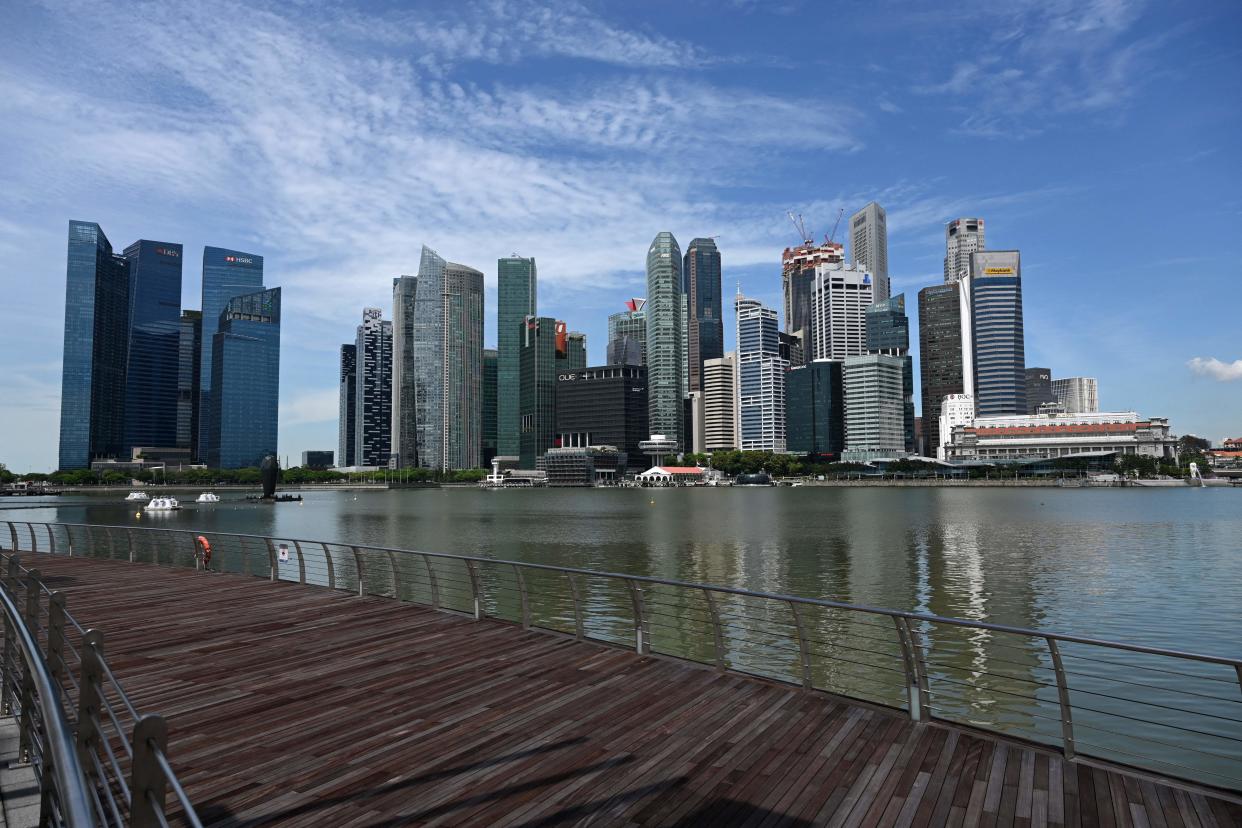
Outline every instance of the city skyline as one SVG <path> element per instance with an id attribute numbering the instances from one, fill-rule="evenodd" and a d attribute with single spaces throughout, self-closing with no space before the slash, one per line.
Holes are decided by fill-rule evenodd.
<path id="1" fill-rule="evenodd" d="M 0 247 L 7 252 L 0 320 L 7 347 L 0 359 L 0 416 L 15 432 L 0 439 L 0 460 L 21 471 L 56 466 L 64 286 L 64 221 L 80 215 L 102 223 L 112 239 L 166 239 L 185 250 L 181 307 L 196 308 L 201 289 L 195 260 L 204 246 L 219 245 L 264 255 L 267 283 L 283 285 L 280 455 L 335 445 L 338 342 L 319 340 L 324 326 L 347 331 L 361 306 L 388 306 L 393 276 L 415 272 L 423 242 L 485 273 L 485 347 L 496 346 L 494 261 L 516 249 L 540 260 L 540 312 L 587 334 L 589 365 L 603 363 L 606 317 L 644 289 L 643 255 L 654 232 L 668 228 L 678 240 L 719 235 L 723 286 L 781 308 L 780 250 L 800 243 L 784 215 L 788 208 L 806 215 L 819 241 L 841 208 L 848 217 L 874 200 L 887 210 L 890 279 L 912 304 L 918 289 L 943 282 L 944 222 L 968 215 L 986 219 L 990 247 L 1023 251 L 1026 364 L 1050 366 L 1055 376 L 1099 377 L 1108 407 L 1168 414 L 1176 430 L 1220 440 L 1236 429 L 1242 386 L 1236 335 L 1186 308 L 1151 301 L 1174 276 L 1199 280 L 1191 296 L 1229 295 L 1236 242 L 1238 113 L 1206 105 L 1239 60 L 1214 33 L 1237 29 L 1239 11 L 1204 3 L 1176 12 L 1121 3 L 1109 15 L 1093 6 L 984 10 L 924 57 L 900 55 L 918 36 L 895 23 L 884 32 L 845 11 L 832 28 L 851 32 L 840 59 L 860 72 L 822 95 L 834 104 L 811 112 L 772 56 L 788 54 L 788 38 L 815 40 L 818 24 L 796 32 L 790 20 L 731 9 L 712 32 L 686 35 L 688 12 L 675 9 L 657 33 L 651 22 L 578 5 L 533 57 L 497 47 L 457 54 L 427 39 L 445 20 L 427 11 L 422 46 L 329 36 L 350 21 L 333 17 L 320 29 L 273 9 L 239 12 L 239 23 L 324 58 L 325 73 L 295 78 L 262 63 L 257 47 L 237 44 L 236 70 L 216 64 L 203 11 L 159 8 L 130 33 L 118 8 L 88 32 L 54 7 L 5 9 L 15 47 L 0 58 L 10 86 L 3 155 L 8 204 L 0 208 Z M 367 85 L 396 105 L 421 99 L 426 119 L 417 130 L 389 109 L 359 148 L 371 167 L 365 173 L 333 154 L 340 136 L 332 131 L 297 147 L 296 174 L 280 159 L 297 142 L 270 139 L 260 128 L 328 98 L 320 87 Z M 551 135 L 498 102 L 506 89 L 548 119 L 593 113 L 606 130 Z M 1009 95 L 1017 82 L 995 68 L 1000 54 L 1021 74 L 1043 65 L 1063 81 L 1054 100 Z M 143 60 L 119 59 L 89 100 L 64 81 L 129 49 Z M 443 188 L 392 176 L 401 194 L 379 180 L 393 169 L 427 167 L 419 159 L 436 159 Z M 553 73 L 579 69 L 603 90 L 581 102 Z M 163 68 L 154 88 L 163 112 L 131 92 L 131 80 Z M 341 104 L 340 120 L 311 109 L 305 123 L 360 123 L 367 111 Z M 382 53 L 409 76 L 377 79 L 364 51 Z M 39 30 L 57 38 L 64 50 L 51 60 L 22 34 Z M 711 60 L 706 44 L 717 38 L 738 60 L 730 65 Z M 492 121 L 523 139 L 497 148 Z M 473 144 L 454 145 L 462 120 L 478 130 Z M 1171 56 L 1193 40 L 1198 60 L 1185 63 Z M 951 44 L 980 43 L 977 56 L 963 60 Z M 685 115 L 708 119 L 687 139 Z M 218 142 L 221 122 L 236 130 L 233 144 Z M 100 116 L 92 120 L 69 115 L 79 103 Z M 1169 235 L 1173 208 L 1186 235 Z M 387 151 L 395 134 L 417 136 Z M 18 343 L 39 345 L 33 360 Z M 1072 224 L 1092 231 L 1070 239 Z"/>

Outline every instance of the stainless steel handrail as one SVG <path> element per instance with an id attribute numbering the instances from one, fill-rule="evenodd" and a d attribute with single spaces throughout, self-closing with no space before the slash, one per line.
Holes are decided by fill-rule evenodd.
<path id="1" fill-rule="evenodd" d="M 6 633 L 17 642 L 38 704 L 43 741 L 42 772 L 46 774 L 49 764 L 53 777 L 52 782 L 57 798 L 55 805 L 64 824 L 75 828 L 95 825 L 88 793 L 91 789 L 77 754 L 71 727 L 60 701 L 61 697 L 35 636 L 31 633 L 7 585 L 0 585 L 0 600 L 6 623 Z M 46 825 L 53 816 L 45 811 L 42 820 Z M 22 715 L 29 715 L 32 711 L 22 710 Z"/>
<path id="2" fill-rule="evenodd" d="M 83 542 L 105 556 L 117 558 L 116 531 L 124 532 L 132 561 L 136 538 L 155 562 L 174 564 L 186 538 L 196 552 L 181 559 L 185 566 L 202 566 L 193 538 L 206 535 L 214 548 L 213 567 L 281 580 L 276 545 L 292 546 L 297 556 L 295 581 L 355 592 L 411 600 L 480 618 L 489 617 L 677 657 L 903 709 L 916 721 L 936 720 L 963 723 L 1060 747 L 1067 759 L 1144 760 L 1161 774 L 1242 790 L 1242 697 L 1224 698 L 1215 692 L 1225 685 L 1242 690 L 1242 659 L 823 599 L 653 577 L 488 557 L 229 532 L 48 522 L 46 547 L 81 551 Z M 681 635 L 693 621 L 711 628 L 699 652 L 687 647 Z M 1101 693 L 1101 681 L 1143 689 L 1138 693 Z M 943 656 L 978 654 L 985 663 L 945 664 Z M 1197 697 L 1184 708 L 1168 704 L 1167 694 Z M 970 635 L 966 643 L 946 637 L 950 627 Z M 31 547 L 37 544 L 34 527 L 25 523 Z M 608 594 L 592 591 L 592 585 L 613 584 Z M 172 537 L 170 544 L 142 541 L 154 537 Z M 19 533 L 10 522 L 9 534 L 17 545 Z M 1227 679 L 1210 671 L 1230 667 Z M 547 585 L 539 572 L 557 575 Z M 1111 660 L 1097 650 L 1119 652 Z M 69 541 L 58 545 L 56 529 Z M 1205 666 L 1189 672 L 1189 662 Z"/>

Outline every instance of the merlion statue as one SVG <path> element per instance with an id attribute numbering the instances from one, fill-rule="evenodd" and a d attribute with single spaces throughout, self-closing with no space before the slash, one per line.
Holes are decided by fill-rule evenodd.
<path id="1" fill-rule="evenodd" d="M 270 454 L 265 456 L 260 465 L 260 476 L 262 487 L 262 498 L 267 499 L 272 499 L 278 482 L 280 478 L 280 465 L 275 455 Z"/>

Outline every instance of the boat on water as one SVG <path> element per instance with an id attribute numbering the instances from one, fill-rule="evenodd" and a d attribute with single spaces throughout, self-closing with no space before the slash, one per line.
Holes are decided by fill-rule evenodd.
<path id="1" fill-rule="evenodd" d="M 178 510 L 181 508 L 177 499 L 171 496 L 160 496 L 150 500 L 144 508 L 144 511 L 151 512 L 158 512 Z"/>
<path id="2" fill-rule="evenodd" d="M 220 501 L 220 499 L 216 494 L 209 492 L 203 492 L 196 499 L 196 503 L 215 503 Z"/>
<path id="3" fill-rule="evenodd" d="M 126 501 L 148 501 L 150 496 L 146 493 L 141 491 L 132 491 L 125 498 Z"/>

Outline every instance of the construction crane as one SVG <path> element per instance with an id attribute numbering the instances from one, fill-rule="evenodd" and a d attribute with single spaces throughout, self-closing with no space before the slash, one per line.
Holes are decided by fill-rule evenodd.
<path id="1" fill-rule="evenodd" d="M 801 214 L 795 214 L 790 210 L 787 215 L 799 233 L 799 237 L 803 243 L 809 245 L 813 244 L 813 239 L 811 235 L 808 231 L 804 220 Z"/>
<path id="2" fill-rule="evenodd" d="M 832 232 L 825 237 L 825 242 L 830 244 L 834 242 L 835 236 L 844 212 L 844 208 L 840 208 L 833 226 Z"/>

